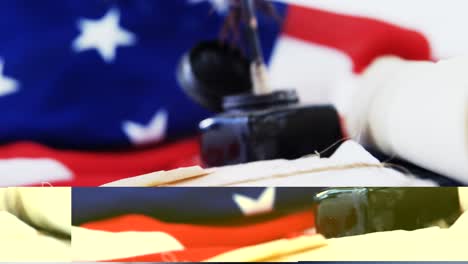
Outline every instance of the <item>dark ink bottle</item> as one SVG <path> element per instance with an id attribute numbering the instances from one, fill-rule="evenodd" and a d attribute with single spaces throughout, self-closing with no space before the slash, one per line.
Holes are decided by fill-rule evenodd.
<path id="1" fill-rule="evenodd" d="M 344 137 L 339 116 L 335 108 L 330 105 L 301 105 L 298 96 L 294 90 L 272 90 L 268 82 L 267 73 L 258 35 L 254 0 L 241 1 L 245 22 L 245 36 L 250 47 L 250 58 L 246 58 L 240 50 L 221 41 L 203 42 L 184 55 L 178 69 L 177 76 L 183 90 L 196 102 L 218 114 L 201 122 L 199 126 L 201 135 L 200 140 L 202 158 L 204 165 L 210 167 L 273 159 L 293 159 L 318 152 L 323 156 L 328 156 L 339 146 L 338 142 Z"/>
<path id="2" fill-rule="evenodd" d="M 330 189 L 316 195 L 315 200 L 315 221 L 317 232 L 329 238 L 364 234 L 375 232 L 397 230 L 414 230 L 443 224 L 450 227 L 462 213 L 457 187 L 441 187 L 437 188 L 427 187 L 399 187 L 383 188 L 338 188 Z"/>

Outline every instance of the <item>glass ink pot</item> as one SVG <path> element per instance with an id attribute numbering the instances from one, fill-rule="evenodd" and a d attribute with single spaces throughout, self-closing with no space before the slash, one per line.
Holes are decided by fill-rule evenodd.
<path id="1" fill-rule="evenodd" d="M 300 105 L 298 96 L 294 90 L 273 91 L 269 85 L 263 56 L 257 29 L 258 25 L 255 14 L 255 4 L 253 0 L 241 0 L 240 4 L 244 20 L 245 38 L 249 47 L 250 55 L 248 59 L 241 50 L 221 41 L 202 42 L 196 46 L 183 56 L 177 71 L 177 78 L 182 89 L 193 101 L 218 114 L 201 122 L 199 126 L 201 135 L 200 140 L 202 160 L 207 167 L 228 165 L 268 159 L 293 159 L 319 151 L 324 157 L 333 152 L 338 146 L 337 142 L 343 138 L 339 116 L 334 107 L 329 105 Z M 333 144 L 325 153 L 321 153 Z"/>
<path id="2" fill-rule="evenodd" d="M 214 41 L 199 44 L 183 57 L 178 69 L 177 76 L 183 90 L 193 100 L 206 108 L 219 113 L 212 117 L 201 121 L 199 125 L 201 154 L 204 165 L 208 167 L 228 165 L 268 159 L 293 159 L 317 152 L 322 152 L 321 156 L 329 156 L 339 145 L 326 149 L 343 138 L 339 116 L 335 108 L 330 105 L 303 105 L 299 103 L 299 98 L 294 90 L 285 90 L 275 91 L 259 94 L 252 93 L 252 82 L 249 71 L 249 62 L 237 50 L 218 42 Z"/>
<path id="3" fill-rule="evenodd" d="M 338 114 L 332 106 L 301 105 L 294 90 L 278 91 L 263 95 L 253 95 L 249 94 L 224 97 L 224 112 L 200 122 L 201 139 L 200 139 L 202 159 L 207 166 L 218 166 L 242 163 L 253 161 L 275 159 L 295 159 L 315 152 L 324 150 L 342 137 Z M 335 148 L 330 148 L 323 156 L 333 153 Z"/>
<path id="4" fill-rule="evenodd" d="M 338 188 L 330 189 L 315 195 L 315 212 L 317 232 L 328 238 L 350 236 L 382 231 L 401 230 L 413 230 L 438 225 L 451 225 L 462 214 L 457 187 L 441 187 L 437 188 L 429 187 L 391 187 L 386 188 Z"/>

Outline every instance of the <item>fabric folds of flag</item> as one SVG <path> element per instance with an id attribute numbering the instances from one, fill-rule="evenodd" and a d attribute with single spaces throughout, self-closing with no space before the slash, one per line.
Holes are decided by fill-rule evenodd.
<path id="1" fill-rule="evenodd" d="M 226 4 L 221 1 L 176 0 L 172 1 L 85 1 L 68 0 L 34 3 L 0 3 L 0 87 L 0 185 L 40 185 L 44 182 L 57 185 L 94 186 L 118 179 L 181 166 L 198 164 L 198 148 L 196 141 L 191 139 L 196 134 L 198 122 L 211 114 L 190 100 L 183 94 L 176 81 L 175 70 L 182 54 L 198 42 L 217 38 L 226 10 Z M 363 71 L 373 60 L 386 55 L 393 55 L 408 59 L 433 60 L 464 54 L 468 40 L 455 33 L 465 17 L 461 10 L 467 10 L 464 1 L 449 4 L 428 1 L 425 8 L 399 0 L 383 4 L 370 1 L 353 2 L 331 1 L 283 0 L 274 2 L 282 19 L 281 24 L 260 14 L 260 33 L 261 41 L 270 70 L 271 83 L 275 89 L 297 89 L 303 103 L 334 103 L 347 123 L 355 112 L 350 107 L 350 95 L 359 88 L 358 81 Z M 445 19 L 432 19 L 441 16 Z"/>
<path id="2" fill-rule="evenodd" d="M 182 55 L 199 42 L 218 38 L 226 10 L 217 5 L 215 11 L 209 1 L 190 1 L 186 0 L 164 1 L 84 1 L 69 0 L 60 2 L 44 1 L 40 3 L 0 3 L 0 65 L 0 131 L 0 186 L 53 184 L 51 185 L 95 186 L 118 179 L 156 171 L 198 164 L 198 147 L 195 138 L 199 121 L 212 114 L 188 99 L 177 84 L 175 72 Z M 280 26 L 275 20 L 262 17 L 260 21 L 262 27 L 261 38 L 265 56 L 269 57 Z M 282 13 L 285 6 L 280 4 L 278 11 Z"/>
<path id="3" fill-rule="evenodd" d="M 307 233 L 313 233 L 314 224 L 313 201 L 315 194 L 323 190 L 323 188 L 154 188 L 120 188 L 74 188 L 72 195 L 73 208 L 72 215 L 77 236 L 74 235 L 74 242 L 80 245 L 74 256 L 74 260 L 117 261 L 200 261 L 234 249 Z M 159 250 L 158 245 L 154 245 L 154 253 L 133 247 L 124 253 L 106 252 L 102 245 L 92 244 L 94 239 L 102 234 L 97 231 L 105 231 L 107 236 L 118 236 L 123 234 L 143 236 L 156 232 L 158 236 L 164 234 L 163 238 L 177 241 L 172 249 Z M 126 240 L 114 239 L 115 247 L 125 248 Z M 92 247 L 98 247 L 98 256 L 90 253 Z M 113 248 L 113 245 L 106 245 L 105 248 Z"/>
<path id="4" fill-rule="evenodd" d="M 63 186 L 98 186 L 116 180 L 155 171 L 164 170 L 195 165 L 199 164 L 199 151 L 197 139 L 193 138 L 189 138 L 148 148 L 119 151 L 91 151 L 59 150 L 35 143 L 25 142 L 8 144 L 0 147 L 0 186 L 40 186 L 44 185 Z"/>

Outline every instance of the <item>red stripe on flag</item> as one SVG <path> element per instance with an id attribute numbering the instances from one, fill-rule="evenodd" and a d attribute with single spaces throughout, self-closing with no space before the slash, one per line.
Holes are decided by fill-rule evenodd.
<path id="1" fill-rule="evenodd" d="M 285 35 L 339 50 L 347 54 L 352 60 L 354 64 L 354 72 L 359 73 L 376 58 L 383 55 L 395 55 L 406 59 L 415 60 L 431 60 L 431 50 L 429 42 L 424 35 L 419 32 L 384 22 L 373 19 L 339 14 L 321 10 L 291 5 L 288 9 L 284 26 L 283 31 Z"/>
<path id="2" fill-rule="evenodd" d="M 314 216 L 311 210 L 304 210 L 304 211 L 293 213 L 268 220 L 254 223 L 234 225 L 203 225 L 172 223 L 163 222 L 147 216 L 141 215 L 129 215 L 103 220 L 86 223 L 81 227 L 97 230 L 101 230 L 113 232 L 134 231 L 148 232 L 149 231 L 158 231 L 168 233 L 179 241 L 184 245 L 185 249 L 181 251 L 176 251 L 136 256 L 121 259 L 107 260 L 115 262 L 141 262 L 145 261 L 154 262 L 164 262 L 201 261 L 235 249 L 283 238 L 288 238 L 292 235 L 303 234 L 305 230 L 314 227 Z"/>
<path id="3" fill-rule="evenodd" d="M 74 181 L 54 182 L 50 183 L 56 186 L 97 186 L 120 179 L 139 175 L 156 171 L 174 169 L 180 167 L 197 165 L 199 154 L 199 149 L 198 140 L 194 138 L 180 140 L 173 143 L 166 144 L 144 149 L 126 151 L 102 152 L 94 152 L 54 149 L 38 144 L 30 142 L 13 143 L 0 147 L 0 159 L 19 158 L 48 158 L 56 160 L 61 163 L 73 172 Z M 41 183 L 31 185 L 41 185 Z"/>
<path id="4" fill-rule="evenodd" d="M 255 244 L 285 237 L 292 233 L 302 232 L 307 229 L 314 227 L 314 216 L 312 210 L 303 211 L 289 214 L 260 222 L 223 225 L 201 225 L 164 222 L 144 215 L 127 215 L 104 220 L 89 222 L 81 226 L 90 229 L 114 232 L 133 231 L 149 232 L 150 231 L 158 231 L 167 233 L 174 237 L 188 248 L 225 247 L 230 247 L 245 246 Z"/>

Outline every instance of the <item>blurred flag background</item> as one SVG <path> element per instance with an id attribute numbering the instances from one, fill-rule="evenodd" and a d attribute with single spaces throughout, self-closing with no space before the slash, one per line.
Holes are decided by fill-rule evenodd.
<path id="1" fill-rule="evenodd" d="M 1 1 L 0 9 L 0 185 L 39 185 L 45 182 L 55 185 L 94 186 L 126 177 L 199 163 L 196 135 L 198 122 L 211 114 L 188 99 L 177 85 L 175 71 L 181 55 L 198 42 L 217 38 L 227 9 L 226 0 L 181 0 L 161 1 L 139 0 L 99 0 L 29 1 Z M 465 53 L 468 40 L 461 32 L 468 19 L 464 14 L 468 4 L 463 1 L 429 1 L 409 3 L 403 0 L 382 2 L 369 1 L 307 0 L 275 1 L 278 12 L 283 18 L 280 24 L 264 16 L 260 16 L 260 32 L 262 44 L 270 67 L 272 82 L 275 88 L 297 88 L 303 101 L 315 103 L 334 103 L 341 112 L 346 113 L 350 94 L 356 87 L 356 78 L 374 59 L 384 55 L 395 55 L 408 59 L 435 60 Z"/>

